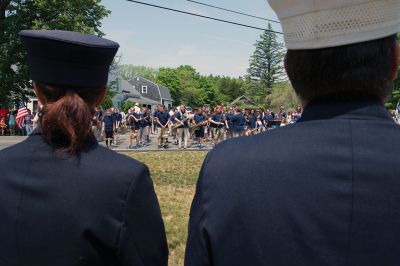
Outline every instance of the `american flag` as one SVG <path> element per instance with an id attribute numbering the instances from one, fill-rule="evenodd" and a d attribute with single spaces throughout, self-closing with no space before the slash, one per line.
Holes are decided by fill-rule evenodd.
<path id="1" fill-rule="evenodd" d="M 20 101 L 20 105 L 15 120 L 16 125 L 20 128 L 23 128 L 25 125 L 25 118 L 28 114 L 27 108 L 26 107 L 22 101 Z"/>

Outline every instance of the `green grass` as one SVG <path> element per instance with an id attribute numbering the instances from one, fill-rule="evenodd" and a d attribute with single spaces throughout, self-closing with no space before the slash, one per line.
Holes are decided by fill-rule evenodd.
<path id="1" fill-rule="evenodd" d="M 161 209 L 165 225 L 169 248 L 169 265 L 174 266 L 179 266 L 183 265 L 185 248 L 187 236 L 187 230 L 190 207 L 195 191 L 195 187 L 200 170 L 202 164 L 207 152 L 144 152 L 142 153 L 128 153 L 129 156 L 144 163 L 149 167 Z"/>

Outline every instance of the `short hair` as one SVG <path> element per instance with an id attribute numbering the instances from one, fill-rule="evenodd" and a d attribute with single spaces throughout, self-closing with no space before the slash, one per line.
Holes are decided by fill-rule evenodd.
<path id="1" fill-rule="evenodd" d="M 348 100 L 363 98 L 376 98 L 383 99 L 387 97 L 389 90 L 389 86 L 391 75 L 393 48 L 396 43 L 396 34 L 385 38 L 367 42 L 337 47 L 312 50 L 288 50 L 286 57 L 286 67 L 288 76 L 296 92 L 301 99 L 307 101 L 311 101 L 317 99 L 325 99 Z"/>

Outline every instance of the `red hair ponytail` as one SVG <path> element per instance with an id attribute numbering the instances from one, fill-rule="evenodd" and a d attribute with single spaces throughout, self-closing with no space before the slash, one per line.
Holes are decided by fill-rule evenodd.
<path id="1" fill-rule="evenodd" d="M 43 108 L 40 123 L 41 132 L 48 142 L 60 153 L 68 155 L 73 155 L 82 150 L 89 140 L 94 139 L 92 131 L 92 120 L 94 113 L 94 107 L 100 96 L 99 90 L 105 90 L 105 87 L 100 89 L 91 89 L 85 88 L 74 91 L 65 91 L 64 89 L 41 84 L 37 84 L 37 89 L 45 98 L 47 102 Z"/>

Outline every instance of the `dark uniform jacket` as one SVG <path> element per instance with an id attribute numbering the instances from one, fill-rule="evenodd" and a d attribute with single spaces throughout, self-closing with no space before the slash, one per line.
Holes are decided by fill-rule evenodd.
<path id="1" fill-rule="evenodd" d="M 91 265 L 95 266 L 140 265 L 167 265 L 168 249 L 159 207 L 147 166 L 134 160 L 93 144 L 78 156 L 68 159 L 56 155 L 39 134 L 34 134 L 25 141 L 0 152 L 0 266 L 66 266 Z"/>
<path id="2" fill-rule="evenodd" d="M 355 103 L 313 103 L 306 108 L 299 123 L 252 137 L 233 139 L 220 144 L 206 158 L 198 182 L 196 195 L 192 206 L 185 265 L 214 265 L 323 266 L 400 266 L 400 127 L 396 125 L 382 105 L 376 101 L 365 101 Z"/>

